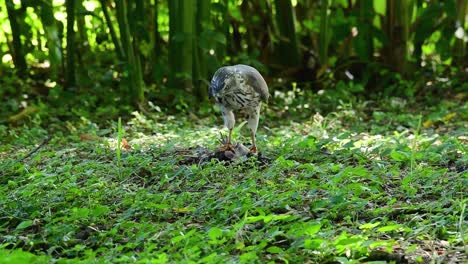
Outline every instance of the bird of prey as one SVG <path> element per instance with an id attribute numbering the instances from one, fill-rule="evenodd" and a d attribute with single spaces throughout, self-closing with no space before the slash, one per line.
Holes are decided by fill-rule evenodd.
<path id="1" fill-rule="evenodd" d="M 209 96 L 214 98 L 222 113 L 224 124 L 229 130 L 228 139 L 224 147 L 227 149 L 234 149 L 231 140 L 232 133 L 235 123 L 234 111 L 239 112 L 245 112 L 248 117 L 248 125 L 250 132 L 252 142 L 251 153 L 257 153 L 256 141 L 255 138 L 258 126 L 260 110 L 262 102 L 266 102 L 269 97 L 268 87 L 262 75 L 254 68 L 250 66 L 240 64 L 238 65 L 221 67 L 215 73 L 211 81 L 209 88 Z"/>

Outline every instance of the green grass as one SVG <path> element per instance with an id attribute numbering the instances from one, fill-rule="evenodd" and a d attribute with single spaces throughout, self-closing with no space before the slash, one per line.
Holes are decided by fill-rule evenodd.
<path id="1" fill-rule="evenodd" d="M 49 141 L 28 157 L 22 159 L 50 133 L 36 124 L 12 129 L 0 126 L 2 142 L 0 148 L 0 258 L 15 264 L 20 260 L 39 263 L 51 261 L 76 262 L 151 263 L 221 263 L 285 262 L 290 263 L 360 263 L 364 261 L 400 261 L 404 258 L 414 263 L 432 260 L 441 263 L 451 260 L 466 261 L 466 231 L 467 141 L 466 121 L 467 105 L 456 101 L 445 101 L 430 107 L 394 104 L 392 100 L 369 106 L 363 103 L 344 104 L 328 114 L 314 114 L 321 109 L 299 107 L 300 102 L 289 104 L 289 111 L 284 110 L 285 104 L 272 104 L 261 121 L 258 138 L 259 148 L 270 161 L 267 165 L 258 164 L 253 157 L 249 161 L 227 164 L 214 161 L 199 164 L 194 157 L 197 146 L 213 149 L 217 147 L 221 121 L 218 112 L 199 118 L 191 114 L 171 116 L 161 114 L 149 117 L 137 113 L 130 119 L 97 125 L 88 120 L 63 123 L 61 130 L 54 130 Z M 235 132 L 234 139 L 248 142 L 246 128 Z M 131 149 L 117 150 L 126 139 Z"/>

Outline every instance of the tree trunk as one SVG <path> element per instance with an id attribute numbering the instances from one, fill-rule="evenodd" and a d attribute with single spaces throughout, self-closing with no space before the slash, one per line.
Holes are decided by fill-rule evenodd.
<path id="1" fill-rule="evenodd" d="M 194 48 L 193 50 L 194 32 L 194 24 L 195 18 L 196 2 L 194 1 L 178 0 L 180 1 L 179 6 L 179 16 L 182 20 L 180 32 L 183 37 L 182 41 L 181 50 L 182 59 L 181 64 L 180 73 L 182 77 L 182 82 L 185 88 L 191 89 L 193 86 L 192 78 L 193 66 L 193 56 Z"/>
<path id="2" fill-rule="evenodd" d="M 206 100 L 208 88 L 203 81 L 208 79 L 207 72 L 207 63 L 206 59 L 207 55 L 207 49 L 212 49 L 216 48 L 212 46 L 201 48 L 199 38 L 203 33 L 208 28 L 211 21 L 210 12 L 210 7 L 211 3 L 210 0 L 198 0 L 197 3 L 196 17 L 197 15 L 196 24 L 196 33 L 197 37 L 193 40 L 194 52 L 194 59 L 193 76 L 195 88 L 195 92 L 198 99 L 202 100 Z"/>
<path id="3" fill-rule="evenodd" d="M 196 6 L 196 1 L 174 0 L 169 0 L 169 6 L 170 26 L 169 35 L 170 39 L 169 52 L 170 72 L 169 74 L 170 84 L 173 88 L 177 87 L 181 88 L 183 87 L 191 90 L 193 86 L 192 80 L 193 68 L 193 52 L 194 48 L 193 41 L 195 28 L 194 26 Z"/>
<path id="4" fill-rule="evenodd" d="M 169 75 L 168 73 L 169 81 L 169 86 L 173 88 L 178 86 L 177 81 L 176 74 L 180 68 L 181 57 L 180 50 L 180 40 L 176 38 L 178 32 L 181 24 L 181 20 L 178 16 L 179 4 L 179 0 L 168 0 L 169 16 Z"/>
<path id="5" fill-rule="evenodd" d="M 223 8 L 221 17 L 220 21 L 222 22 L 217 26 L 216 30 L 223 33 L 225 37 L 226 41 L 224 44 L 218 43 L 216 47 L 216 53 L 217 59 L 222 62 L 225 58 L 227 54 L 228 48 L 231 44 L 231 35 L 230 30 L 229 32 L 231 21 L 230 23 L 229 6 L 229 0 L 225 0 L 220 2 L 221 5 L 222 3 Z"/>
<path id="6" fill-rule="evenodd" d="M 67 51 L 66 70 L 66 85 L 67 89 L 74 89 L 76 85 L 75 64 L 75 55 L 76 51 L 75 40 L 75 33 L 74 29 L 75 19 L 75 10 L 76 4 L 75 0 L 66 0 L 67 26 L 67 33 L 66 37 L 67 41 L 66 53 Z"/>
<path id="7" fill-rule="evenodd" d="M 118 0 L 116 3 L 117 13 L 121 35 L 121 41 L 123 45 L 125 52 L 126 66 L 128 73 L 128 80 L 127 87 L 126 91 L 123 91 L 123 96 L 129 93 L 132 104 L 140 105 L 144 100 L 144 86 L 142 70 L 141 65 L 141 61 L 139 56 L 137 50 L 139 46 L 137 37 L 134 37 L 136 33 L 131 31 L 129 22 L 128 21 L 128 4 L 127 0 Z"/>
<path id="8" fill-rule="evenodd" d="M 372 31 L 373 23 L 374 13 L 372 0 L 362 0 L 358 2 L 359 13 L 358 22 L 358 34 L 353 42 L 354 49 L 361 60 L 368 62 L 373 60 L 372 59 L 374 51 L 373 38 L 373 29 Z"/>
<path id="9" fill-rule="evenodd" d="M 122 61 L 124 60 L 124 53 L 121 46 L 120 42 L 118 38 L 113 24 L 107 8 L 107 0 L 99 0 L 108 28 L 117 54 L 118 59 Z"/>
<path id="10" fill-rule="evenodd" d="M 20 17 L 17 14 L 14 4 L 12 0 L 6 0 L 6 6 L 11 28 L 13 40 L 13 49 L 11 52 L 13 59 L 14 64 L 20 76 L 24 76 L 27 70 L 27 66 L 25 58 L 24 47 L 21 41 L 22 30 L 21 29 L 20 24 L 17 19 Z"/>
<path id="11" fill-rule="evenodd" d="M 154 11 L 154 21 L 155 25 L 154 28 L 155 46 L 155 51 L 157 55 L 160 55 L 162 50 L 162 41 L 161 43 L 162 38 L 159 29 L 159 25 L 158 21 L 159 19 L 158 4 L 158 0 L 155 0 Z"/>
<path id="12" fill-rule="evenodd" d="M 39 14 L 46 34 L 50 65 L 51 77 L 52 80 L 57 80 L 60 70 L 62 63 L 62 55 L 61 40 L 59 35 L 59 31 L 57 22 L 54 17 L 54 13 L 53 8 L 52 1 L 41 1 L 39 7 Z"/>
<path id="13" fill-rule="evenodd" d="M 329 1 L 327 0 L 321 0 L 320 21 L 319 45 L 319 59 L 321 64 L 323 65 L 327 65 L 328 63 L 328 56 L 329 28 L 329 20 L 328 11 Z"/>
<path id="14" fill-rule="evenodd" d="M 411 13 L 413 1 L 401 0 L 387 0 L 386 7 L 386 13 L 384 29 L 388 40 L 384 47 L 384 58 L 387 65 L 395 71 L 403 75 L 407 73 L 408 65 L 408 48 L 407 44 L 411 20 Z"/>
<path id="15" fill-rule="evenodd" d="M 439 2 L 433 2 L 429 3 L 426 7 L 423 7 L 426 3 L 420 0 L 417 0 L 414 8 L 418 10 L 418 15 L 416 21 L 412 24 L 412 28 L 411 32 L 414 34 L 413 41 L 413 47 L 414 47 L 412 56 L 415 60 L 416 65 L 420 67 L 422 60 L 422 48 L 425 42 L 432 34 L 435 31 L 440 27 L 442 20 L 438 19 L 444 15 L 443 3 Z"/>
<path id="16" fill-rule="evenodd" d="M 453 53 L 454 55 L 454 60 L 455 64 L 462 68 L 467 65 L 466 56 L 466 44 L 464 39 L 468 33 L 464 27 L 465 23 L 465 19 L 467 8 L 467 0 L 457 0 L 457 19 L 455 24 L 457 29 L 456 30 L 456 37 L 454 49 Z"/>
<path id="17" fill-rule="evenodd" d="M 148 9 L 150 6 L 149 1 L 139 0 L 132 0 L 128 1 L 129 5 L 129 18 L 127 18 L 131 21 L 131 30 L 133 38 L 134 46 L 134 52 L 136 57 L 140 62 L 140 70 L 142 77 L 148 73 L 154 64 L 151 60 L 151 50 L 147 49 L 140 48 L 140 43 L 150 43 L 153 33 L 149 29 L 149 22 L 148 15 L 151 15 L 152 11 Z M 130 3 L 134 3 L 131 6 Z"/>
<path id="18" fill-rule="evenodd" d="M 158 3 L 158 0 L 154 0 L 153 11 L 152 13 L 153 15 L 151 22 L 152 24 L 152 32 L 151 36 L 154 49 L 153 48 L 151 59 L 152 57 L 152 65 L 155 65 L 155 60 L 156 62 L 157 57 L 161 55 L 162 50 L 161 35 L 159 30 L 159 26 L 158 22 L 159 16 L 158 8 L 160 7 Z"/>
<path id="19" fill-rule="evenodd" d="M 129 55 L 127 53 L 129 44 L 127 39 L 126 36 L 128 36 L 128 23 L 127 25 L 125 21 L 127 21 L 125 6 L 125 1 L 127 0 L 117 0 L 115 1 L 116 5 L 116 10 L 117 20 L 119 28 L 120 37 L 124 56 L 125 58 Z"/>
<path id="20" fill-rule="evenodd" d="M 231 23 L 230 23 L 229 4 L 229 0 L 225 0 L 224 2 L 225 6 L 225 13 L 222 25 L 223 27 L 223 31 L 225 35 L 226 40 L 226 44 L 225 44 L 219 57 L 217 57 L 221 59 L 222 61 L 227 54 L 228 48 L 230 46 L 231 42 L 231 38 L 230 27 Z M 222 58 L 221 56 L 222 54 Z"/>
<path id="21" fill-rule="evenodd" d="M 292 4 L 290 0 L 275 0 L 276 19 L 280 37 L 278 49 L 278 57 L 282 65 L 287 66 L 297 66 L 300 62 L 299 53 L 295 28 L 294 21 L 294 16 Z"/>
<path id="22" fill-rule="evenodd" d="M 76 0 L 75 6 L 76 10 L 75 14 L 76 18 L 77 32 L 78 39 L 75 43 L 77 52 L 77 65 L 79 65 L 78 69 L 82 72 L 86 69 L 84 60 L 86 59 L 86 54 L 89 54 L 90 50 L 90 46 L 85 20 L 86 13 L 87 11 L 83 5 L 83 0 Z"/>
<path id="23" fill-rule="evenodd" d="M 76 18 L 77 22 L 77 26 L 80 40 L 81 43 L 80 46 L 87 47 L 89 47 L 89 42 L 86 25 L 85 20 L 85 16 L 86 10 L 84 6 L 83 7 L 82 2 L 83 1 L 79 0 L 76 5 L 79 10 L 78 9 L 78 14 L 79 14 Z"/>

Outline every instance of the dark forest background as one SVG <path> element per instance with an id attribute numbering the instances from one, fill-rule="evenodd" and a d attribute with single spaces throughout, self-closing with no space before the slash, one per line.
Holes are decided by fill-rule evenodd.
<path id="1" fill-rule="evenodd" d="M 465 20 L 467 0 L 399 0 L 375 1 L 333 0 L 274 0 L 248 1 L 220 0 L 216 1 L 100 0 L 6 0 L 0 2 L 0 96 L 4 99 L 0 119 L 14 122 L 33 112 L 68 103 L 62 114 L 67 115 L 67 109 L 74 105 L 95 109 L 107 118 L 136 109 L 148 109 L 148 104 L 168 109 L 201 108 L 207 100 L 207 88 L 213 72 L 222 65 L 242 63 L 256 67 L 264 74 L 271 89 L 284 91 L 299 87 L 305 91 L 336 90 L 342 98 L 349 95 L 413 97 L 428 94 L 434 95 L 452 93 L 466 88 L 466 57 L 467 41 Z"/>

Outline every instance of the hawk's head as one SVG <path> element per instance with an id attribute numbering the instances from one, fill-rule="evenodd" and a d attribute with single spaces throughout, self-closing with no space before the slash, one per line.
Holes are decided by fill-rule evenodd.
<path id="1" fill-rule="evenodd" d="M 217 94 L 225 87 L 226 81 L 229 76 L 227 69 L 224 66 L 216 71 L 211 81 L 209 88 L 209 96 L 210 98 L 215 97 L 216 99 L 216 94 Z"/>

